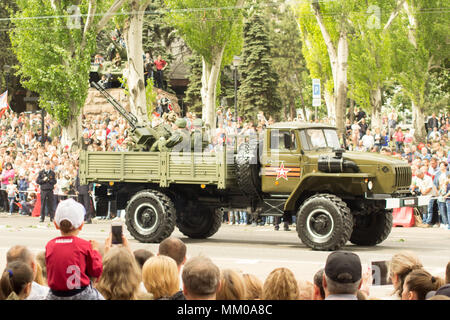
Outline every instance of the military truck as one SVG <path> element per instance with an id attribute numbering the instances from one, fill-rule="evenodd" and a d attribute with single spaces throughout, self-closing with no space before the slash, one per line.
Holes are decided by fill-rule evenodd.
<path id="1" fill-rule="evenodd" d="M 426 199 L 410 195 L 411 170 L 406 162 L 380 154 L 344 151 L 341 147 L 336 129 L 330 125 L 293 122 L 284 122 L 269 126 L 261 136 L 246 136 L 235 146 L 223 145 L 214 152 L 188 151 L 151 152 L 147 151 L 117 152 L 94 152 L 82 151 L 80 158 L 80 178 L 82 183 L 96 183 L 96 197 L 101 200 L 117 201 L 117 209 L 125 209 L 126 225 L 131 235 L 141 242 L 159 242 L 171 235 L 175 227 L 186 236 L 193 238 L 209 238 L 218 231 L 222 223 L 223 210 L 236 209 L 249 210 L 254 219 L 263 216 L 296 216 L 296 227 L 299 238 L 307 246 L 316 250 L 338 250 L 349 241 L 357 245 L 372 246 L 379 244 L 387 238 L 392 228 L 392 209 L 426 203 Z"/>

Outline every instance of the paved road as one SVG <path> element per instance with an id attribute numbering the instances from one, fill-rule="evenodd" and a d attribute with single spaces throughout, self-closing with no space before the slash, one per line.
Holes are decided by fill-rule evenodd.
<path id="1" fill-rule="evenodd" d="M 295 231 L 274 231 L 272 227 L 258 227 L 223 224 L 220 230 L 211 238 L 204 240 L 196 240 L 187 238 L 176 229 L 172 235 L 184 240 L 188 247 L 188 257 L 200 254 L 208 255 L 221 268 L 232 268 L 254 274 L 263 280 L 274 268 L 282 266 L 290 268 L 298 279 L 311 280 L 315 272 L 323 266 L 329 252 L 314 251 L 302 244 Z M 421 259 L 426 268 L 435 275 L 444 276 L 445 267 L 450 258 L 450 231 L 436 228 L 423 229 L 419 228 L 394 228 L 387 240 L 375 247 L 356 247 L 349 242 L 344 249 L 352 251 L 359 255 L 363 264 L 370 264 L 371 261 L 388 260 L 396 253 L 402 250 L 410 250 L 416 253 Z M 60 234 L 50 222 L 39 223 L 37 218 L 0 214 L 0 271 L 5 267 L 6 251 L 12 246 L 18 244 L 26 245 L 36 253 L 43 250 L 49 240 Z M 110 221 L 97 221 L 92 224 L 85 225 L 79 236 L 85 239 L 93 239 L 103 243 L 110 230 Z M 130 241 L 132 249 L 146 248 L 155 253 L 157 252 L 158 244 L 150 244 L 140 243 L 132 238 L 125 227 L 125 234 Z M 392 288 L 387 286 L 373 288 L 373 292 L 378 296 L 386 296 Z"/>

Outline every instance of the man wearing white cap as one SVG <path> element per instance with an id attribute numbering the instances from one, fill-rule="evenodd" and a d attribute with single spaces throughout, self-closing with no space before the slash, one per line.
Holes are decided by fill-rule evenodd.
<path id="1" fill-rule="evenodd" d="M 47 243 L 45 256 L 46 260 L 48 284 L 50 291 L 46 298 L 50 300 L 104 300 L 103 296 L 93 287 L 89 277 L 99 278 L 103 271 L 102 258 L 98 250 L 98 246 L 97 242 L 93 240 L 89 241 L 77 237 L 84 224 L 85 209 L 83 205 L 72 199 L 68 199 L 60 202 L 56 210 L 54 221 L 55 227 L 61 231 L 61 236 L 51 240 Z"/>

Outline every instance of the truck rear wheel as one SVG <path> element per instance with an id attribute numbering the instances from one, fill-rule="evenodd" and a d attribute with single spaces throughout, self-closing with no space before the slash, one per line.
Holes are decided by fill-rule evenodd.
<path id="1" fill-rule="evenodd" d="M 357 245 L 366 246 L 374 246 L 384 241 L 389 235 L 392 229 L 393 221 L 392 210 L 381 209 L 375 212 L 372 212 L 366 215 L 356 215 L 354 220 L 354 227 L 353 232 L 350 238 L 351 242 Z"/>
<path id="2" fill-rule="evenodd" d="M 302 242 L 309 247 L 315 250 L 337 250 L 346 244 L 353 230 L 353 218 L 345 202 L 335 195 L 329 194 L 317 194 L 307 199 L 300 208 L 297 215 L 297 229 L 298 235 Z"/>
<path id="3" fill-rule="evenodd" d="M 216 233 L 219 229 L 221 225 L 222 221 L 222 213 L 218 210 L 212 208 L 199 206 L 194 209 L 182 211 L 177 214 L 177 219 L 176 224 L 180 232 L 187 236 L 191 238 L 198 239 L 204 239 L 210 237 Z"/>
<path id="4" fill-rule="evenodd" d="M 141 242 L 147 242 L 158 243 L 171 235 L 175 227 L 175 209 L 172 200 L 164 194 L 155 190 L 143 190 L 134 195 L 130 200 L 126 209 L 126 224 L 129 232 L 134 238 Z"/>

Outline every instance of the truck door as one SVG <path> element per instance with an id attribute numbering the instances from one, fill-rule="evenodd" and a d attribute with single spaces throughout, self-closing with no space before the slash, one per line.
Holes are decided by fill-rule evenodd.
<path id="1" fill-rule="evenodd" d="M 262 191 L 273 193 L 291 193 L 298 183 L 301 175 L 300 158 L 300 147 L 298 141 L 297 130 L 289 129 L 270 129 L 267 133 L 264 151 L 261 161 L 262 169 Z"/>

